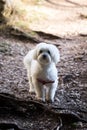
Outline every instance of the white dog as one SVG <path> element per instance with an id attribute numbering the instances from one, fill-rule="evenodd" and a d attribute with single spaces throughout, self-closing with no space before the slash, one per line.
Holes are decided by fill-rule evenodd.
<path id="1" fill-rule="evenodd" d="M 38 44 L 35 48 L 35 49 L 32 50 L 28 52 L 28 53 L 24 58 L 24 64 L 27 70 L 28 77 L 29 81 L 30 88 L 29 92 L 35 92 L 36 94 L 37 99 L 40 99 L 44 101 L 46 100 L 48 101 L 52 101 L 53 103 L 55 94 L 58 84 L 58 79 L 56 65 L 59 61 L 60 57 L 59 51 L 56 47 L 55 45 L 43 43 Z"/>

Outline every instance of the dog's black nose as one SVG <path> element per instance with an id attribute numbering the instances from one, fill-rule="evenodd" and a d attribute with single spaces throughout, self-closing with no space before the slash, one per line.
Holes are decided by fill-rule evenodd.
<path id="1" fill-rule="evenodd" d="M 45 54 L 43 54 L 43 59 L 46 59 L 47 55 Z"/>

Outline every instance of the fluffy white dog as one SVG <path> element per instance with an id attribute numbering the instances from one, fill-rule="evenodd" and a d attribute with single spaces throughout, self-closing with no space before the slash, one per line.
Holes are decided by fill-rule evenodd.
<path id="1" fill-rule="evenodd" d="M 48 101 L 52 101 L 53 103 L 55 94 L 58 84 L 58 79 L 56 65 L 59 61 L 60 57 L 59 51 L 56 47 L 55 45 L 43 43 L 38 44 L 35 48 L 35 49 L 32 50 L 28 52 L 28 53 L 24 58 L 24 64 L 27 70 L 28 77 L 29 81 L 30 88 L 29 92 L 35 92 L 36 94 L 37 99 L 40 99 L 44 101 L 46 100 Z"/>

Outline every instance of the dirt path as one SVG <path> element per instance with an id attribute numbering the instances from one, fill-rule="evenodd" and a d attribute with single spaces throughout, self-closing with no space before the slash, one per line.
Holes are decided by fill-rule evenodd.
<path id="1" fill-rule="evenodd" d="M 54 105 L 55 105 L 60 108 L 66 109 L 67 110 L 71 110 L 77 113 L 83 118 L 87 120 L 87 91 L 86 93 L 87 87 L 87 38 L 81 37 L 74 37 L 74 38 L 70 40 L 62 39 L 63 40 L 56 39 L 49 41 L 45 39 L 44 40 L 48 42 L 51 42 L 57 45 L 60 50 L 61 56 L 61 60 L 59 64 L 58 63 L 59 79 L 59 87 L 56 94 L 55 99 Z M 29 93 L 29 87 L 27 78 L 26 71 L 22 62 L 23 58 L 27 52 L 35 46 L 35 43 L 33 43 L 27 40 L 28 41 L 23 42 L 13 38 L 8 38 L 4 36 L 0 36 L 0 92 L 7 93 L 9 93 L 16 96 L 16 97 L 27 98 L 27 99 L 31 96 L 34 98 L 34 95 L 31 95 Z M 83 125 L 78 126 L 78 130 L 84 129 L 85 130 L 87 129 L 87 125 L 85 124 L 81 124 Z"/>
<path id="2" fill-rule="evenodd" d="M 46 0 L 48 1 L 44 1 L 44 4 L 39 6 L 34 6 L 34 10 L 40 11 L 45 13 L 48 16 L 44 19 L 40 18 L 40 21 L 35 19 L 36 20 L 30 24 L 32 25 L 28 26 L 32 28 L 30 29 L 38 30 L 57 35 L 63 37 L 67 37 L 65 38 L 60 38 L 49 36 L 48 40 L 47 37 L 39 36 L 43 39 L 41 40 L 43 41 L 54 44 L 58 47 L 60 51 L 61 57 L 60 63 L 58 64 L 59 80 L 59 86 L 57 90 L 54 103 L 49 105 L 53 105 L 59 108 L 59 109 L 70 110 L 74 112 L 82 118 L 82 119 L 87 120 L 87 4 L 86 0 L 80 1 L 82 0 L 71 0 L 73 1 L 65 0 L 56 0 L 52 1 L 50 0 Z M 31 98 L 35 99 L 35 95 L 30 95 L 29 90 L 29 86 L 26 71 L 23 64 L 23 58 L 27 53 L 28 51 L 34 47 L 37 43 L 34 42 L 28 39 L 27 40 L 23 37 L 18 36 L 14 38 L 11 34 L 8 35 L 4 33 L 0 32 L 0 93 L 8 93 L 22 99 L 27 99 Z M 63 130 L 87 130 L 87 123 L 85 123 L 79 122 L 81 123 L 74 124 L 74 127 L 70 126 L 66 128 L 62 129 Z M 43 124 L 45 119 L 45 117 L 43 121 L 42 118 L 40 123 L 39 125 L 36 119 L 35 122 L 37 125 L 38 130 L 42 127 L 42 130 L 48 130 L 48 128 L 45 128 L 45 123 L 43 128 Z M 31 126 L 31 130 L 33 130 L 34 123 L 30 121 Z M 27 120 L 25 126 L 27 126 L 28 121 Z M 76 36 L 78 34 L 83 34 L 83 36 L 80 35 Z M 37 38 L 40 40 L 42 39 Z M 33 4 L 32 7 L 33 9 Z"/>

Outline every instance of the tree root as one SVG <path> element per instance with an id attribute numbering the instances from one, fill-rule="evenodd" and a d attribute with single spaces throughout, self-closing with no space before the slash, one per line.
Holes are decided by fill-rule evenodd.
<path id="1" fill-rule="evenodd" d="M 68 124 L 80 121 L 85 122 L 87 122 L 87 121 L 86 121 L 82 119 L 76 114 L 74 112 L 67 110 L 62 110 L 64 109 L 57 110 L 59 109 L 54 107 L 56 106 L 50 104 L 41 102 L 36 100 L 30 99 L 21 99 L 13 96 L 9 94 L 4 93 L 0 93 L 0 129 L 2 129 L 2 130 L 6 128 L 14 128 L 14 130 L 20 130 L 24 129 L 23 130 L 27 129 L 28 130 L 27 125 L 23 126 L 23 125 L 24 124 L 20 123 L 20 119 L 24 121 L 23 122 L 30 119 L 30 122 L 32 122 L 34 119 L 35 121 L 39 119 L 43 121 L 42 117 L 47 116 L 46 118 L 47 120 L 47 117 L 49 117 L 53 118 L 53 119 L 56 123 L 56 128 L 53 129 L 57 129 L 59 130 L 64 124 Z M 29 127 L 30 123 L 28 126 Z M 58 122 L 58 126 L 57 124 Z M 31 120 L 32 118 L 32 121 Z"/>

